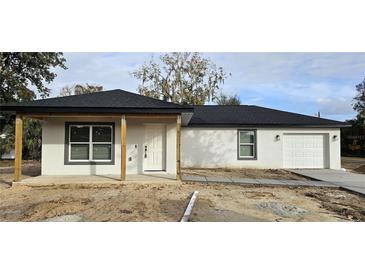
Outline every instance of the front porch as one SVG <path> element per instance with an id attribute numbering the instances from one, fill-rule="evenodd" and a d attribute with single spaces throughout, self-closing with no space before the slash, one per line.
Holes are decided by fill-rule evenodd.
<path id="1" fill-rule="evenodd" d="M 114 184 L 127 181 L 133 182 L 180 181 L 180 150 L 181 128 L 181 114 L 124 114 L 120 115 L 86 114 L 69 113 L 65 114 L 47 113 L 37 114 L 31 113 L 18 113 L 16 117 L 15 144 L 15 158 L 14 179 L 15 185 L 45 185 L 50 184 L 81 183 Z M 71 144 L 67 141 L 69 131 L 68 124 L 73 123 L 82 125 L 94 123 L 100 127 L 104 123 L 113 124 L 112 131 L 113 138 L 110 163 L 106 164 L 94 161 L 71 163 Z M 23 116 L 42 120 L 43 139 L 42 144 L 42 176 L 21 180 L 22 170 L 21 166 L 22 158 L 22 140 Z M 94 144 L 92 134 L 93 130 L 90 126 L 90 141 L 87 155 L 92 154 Z M 93 156 L 87 156 L 93 160 Z"/>

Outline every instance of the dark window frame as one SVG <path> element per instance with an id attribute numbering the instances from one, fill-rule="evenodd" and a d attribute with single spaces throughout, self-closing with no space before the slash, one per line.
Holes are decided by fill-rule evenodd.
<path id="1" fill-rule="evenodd" d="M 257 152 L 257 142 L 258 144 L 257 135 L 257 129 L 247 128 L 241 128 L 237 129 L 237 159 L 240 160 L 256 160 L 258 159 Z M 254 134 L 254 143 L 253 147 L 254 156 L 252 157 L 244 157 L 240 156 L 240 132 L 246 132 L 248 131 L 252 131 Z"/>
<path id="2" fill-rule="evenodd" d="M 64 159 L 64 164 L 67 165 L 114 165 L 115 163 L 115 123 L 113 122 L 65 122 L 65 126 Z M 103 125 L 112 127 L 112 137 L 111 160 L 104 160 L 106 161 L 101 160 L 75 161 L 70 161 L 69 158 L 69 152 L 70 154 L 69 147 L 69 136 L 70 126 L 78 126 L 76 125 L 95 126 L 99 126 L 97 125 L 103 126 Z"/>

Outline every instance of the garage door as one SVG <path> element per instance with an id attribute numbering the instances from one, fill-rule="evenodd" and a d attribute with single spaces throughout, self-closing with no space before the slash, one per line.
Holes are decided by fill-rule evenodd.
<path id="1" fill-rule="evenodd" d="M 284 134 L 283 151 L 284 155 L 283 156 L 284 164 L 283 162 L 285 168 L 327 168 L 328 151 L 327 146 L 327 134 Z"/>

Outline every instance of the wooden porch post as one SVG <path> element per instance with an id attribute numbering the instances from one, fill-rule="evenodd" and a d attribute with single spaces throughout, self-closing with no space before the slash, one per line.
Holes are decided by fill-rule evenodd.
<path id="1" fill-rule="evenodd" d="M 16 115 L 15 134 L 15 152 L 14 171 L 14 181 L 19 181 L 21 177 L 22 171 L 21 173 L 22 163 L 22 139 L 23 123 L 22 116 L 18 115 Z"/>
<path id="2" fill-rule="evenodd" d="M 121 122 L 121 181 L 125 181 L 126 177 L 126 129 L 126 116 L 124 115 L 122 115 Z"/>
<path id="3" fill-rule="evenodd" d="M 176 178 L 177 180 L 181 180 L 181 173 L 180 158 L 181 140 L 181 115 L 178 115 L 177 117 L 176 130 Z"/>

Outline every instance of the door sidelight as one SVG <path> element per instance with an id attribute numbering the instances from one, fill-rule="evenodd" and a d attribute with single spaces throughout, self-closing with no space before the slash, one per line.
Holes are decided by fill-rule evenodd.
<path id="1" fill-rule="evenodd" d="M 144 158 L 147 158 L 147 145 L 145 145 L 144 154 Z"/>

